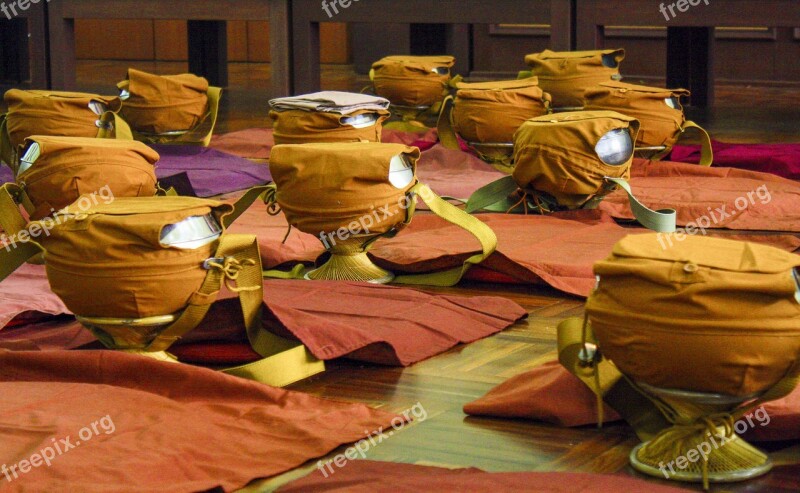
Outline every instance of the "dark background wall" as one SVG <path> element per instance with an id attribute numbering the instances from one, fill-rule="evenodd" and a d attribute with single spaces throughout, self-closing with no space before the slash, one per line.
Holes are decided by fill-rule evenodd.
<path id="1" fill-rule="evenodd" d="M 322 59 L 324 63 L 353 64 L 358 72 L 366 73 L 372 61 L 389 54 L 405 53 L 424 54 L 452 53 L 458 58 L 457 73 L 486 78 L 513 77 L 523 65 L 523 55 L 547 49 L 549 25 L 458 25 L 358 24 L 324 23 L 322 29 Z M 778 29 L 755 26 L 750 28 L 716 30 L 717 48 L 716 68 L 718 81 L 773 85 L 800 85 L 800 27 Z M 82 59 L 186 60 L 186 23 L 181 21 L 138 20 L 77 20 L 76 25 L 77 55 Z M 658 28 L 621 28 L 608 27 L 606 46 L 624 47 L 628 53 L 621 70 L 626 77 L 657 80 L 665 71 L 666 31 Z M 269 62 L 269 28 L 267 22 L 228 22 L 228 48 L 230 61 Z M 2 34 L 11 35 L 13 30 L 20 28 L 20 22 L 2 21 Z M 4 56 L 5 64 L 17 64 L 25 62 Z M 5 73 L 20 67 L 2 67 Z"/>

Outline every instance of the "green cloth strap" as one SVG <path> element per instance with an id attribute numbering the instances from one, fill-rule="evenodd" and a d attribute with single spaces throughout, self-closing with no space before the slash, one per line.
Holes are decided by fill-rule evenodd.
<path id="1" fill-rule="evenodd" d="M 710 137 L 707 131 L 692 121 L 686 121 L 680 130 L 677 137 L 676 142 L 681 140 L 686 135 L 687 131 L 694 131 L 699 134 L 699 138 L 701 147 L 701 157 L 698 164 L 704 166 L 711 166 L 713 163 L 713 151 Z M 658 152 L 649 159 L 656 161 L 661 160 L 670 154 L 672 150 L 672 147 L 664 147 L 663 151 Z"/>
<path id="2" fill-rule="evenodd" d="M 433 213 L 445 220 L 470 232 L 481 243 L 481 251 L 467 258 L 461 266 L 449 270 L 424 274 L 404 275 L 395 277 L 392 283 L 405 284 L 414 284 L 440 286 L 455 286 L 471 266 L 479 264 L 495 251 L 497 244 L 497 237 L 490 227 L 481 221 L 449 203 L 438 196 L 426 185 L 419 183 L 410 190 L 418 195 Z"/>
<path id="3" fill-rule="evenodd" d="M 528 78 L 533 77 L 533 73 L 532 70 L 522 70 L 518 72 L 518 74 L 517 78 L 520 79 L 524 79 Z"/>
<path id="4" fill-rule="evenodd" d="M 276 189 L 275 184 L 270 184 L 268 185 L 256 186 L 249 189 L 233 204 L 234 210 L 223 218 L 223 224 L 226 229 L 259 198 L 263 198 L 265 202 L 271 197 L 273 197 Z"/>
<path id="5" fill-rule="evenodd" d="M 619 186 L 627 193 L 632 211 L 638 222 L 647 228 L 657 232 L 670 233 L 676 231 L 676 218 L 677 214 L 674 209 L 663 209 L 655 211 L 642 204 L 633 194 L 629 184 L 625 179 L 617 178 L 605 177 L 606 180 Z"/>
<path id="6" fill-rule="evenodd" d="M 519 188 L 512 176 L 506 176 L 482 187 L 473 193 L 467 203 L 466 212 L 471 213 L 479 211 L 498 212 L 508 212 L 515 204 L 508 196 Z M 644 226 L 654 231 L 667 233 L 676 231 L 676 218 L 677 214 L 674 209 L 664 209 L 656 211 L 648 208 L 636 199 L 627 181 L 620 178 L 605 177 L 606 182 L 622 188 L 628 195 L 631 208 L 636 219 Z M 585 204 L 585 208 L 593 208 L 600 202 L 605 195 L 613 189 L 606 187 L 595 197 Z"/>
<path id="7" fill-rule="evenodd" d="M 509 195 L 519 189 L 518 185 L 511 175 L 508 175 L 484 186 L 475 191 L 469 198 L 465 209 L 467 213 L 473 213 L 478 211 L 505 212 L 514 205 L 508 199 Z"/>
<path id="8" fill-rule="evenodd" d="M 306 269 L 304 264 L 301 263 L 296 265 L 289 271 L 283 271 L 276 269 L 264 270 L 262 273 L 263 277 L 267 278 L 280 279 L 305 279 Z"/>

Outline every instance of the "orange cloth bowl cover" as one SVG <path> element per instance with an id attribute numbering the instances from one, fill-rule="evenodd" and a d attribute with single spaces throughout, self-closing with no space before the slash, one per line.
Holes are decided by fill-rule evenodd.
<path id="1" fill-rule="evenodd" d="M 374 63 L 372 67 L 374 89 L 377 94 L 391 101 L 393 105 L 412 106 L 430 106 L 442 101 L 447 93 L 447 87 L 451 78 L 450 69 L 455 64 L 455 59 L 451 56 L 410 56 L 401 55 L 386 57 Z"/>
<path id="2" fill-rule="evenodd" d="M 270 170 L 277 188 L 276 198 L 290 225 L 315 236 L 345 230 L 360 234 L 383 234 L 406 221 L 408 207 L 413 199 L 405 195 L 416 184 L 415 169 L 420 153 L 419 148 L 396 144 L 364 142 L 360 143 L 325 143 L 275 146 L 271 153 Z"/>
<path id="3" fill-rule="evenodd" d="M 594 265 L 599 284 L 587 301 L 586 311 L 602 352 L 629 378 L 657 387 L 744 397 L 765 391 L 782 379 L 796 364 L 800 351 L 800 304 L 797 297 L 798 287 L 794 270 L 800 263 L 799 256 L 765 245 L 706 237 L 694 236 L 668 246 L 658 234 L 627 236 L 616 244 L 609 258 Z"/>
<path id="4" fill-rule="evenodd" d="M 552 114 L 533 118 L 523 123 L 514 135 L 514 158 L 515 166 L 512 176 L 521 189 L 547 193 L 561 205 L 570 208 L 579 208 L 602 188 L 605 177 L 629 179 L 633 156 L 633 148 L 627 158 L 616 164 L 605 163 L 597 153 L 597 144 L 611 131 L 623 131 L 629 134 L 631 143 L 635 142 L 639 126 L 637 119 L 614 112 L 606 111 L 589 112 L 583 111 Z"/>

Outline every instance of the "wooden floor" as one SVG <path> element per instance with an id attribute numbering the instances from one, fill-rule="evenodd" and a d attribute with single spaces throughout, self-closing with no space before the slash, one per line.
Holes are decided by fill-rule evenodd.
<path id="1" fill-rule="evenodd" d="M 515 300 L 529 311 L 531 317 L 500 334 L 453 350 L 408 368 L 386 368 L 343 361 L 331 363 L 327 373 L 292 387 L 316 395 L 343 400 L 365 402 L 397 413 L 420 403 L 429 417 L 423 422 L 411 425 L 369 450 L 367 459 L 445 466 L 477 467 L 489 471 L 566 471 L 607 473 L 641 477 L 628 466 L 628 454 L 638 441 L 627 425 L 565 429 L 533 422 L 466 417 L 461 407 L 510 377 L 534 367 L 553 356 L 555 347 L 555 327 L 561 319 L 582 314 L 583 301 L 546 288 L 520 287 L 469 284 L 453 289 L 435 289 L 431 291 L 475 295 L 497 294 Z M 690 116 L 711 131 L 715 139 L 736 142 L 800 142 L 800 89 L 718 87 L 716 108 L 702 112 L 690 111 Z M 231 87 L 224 92 L 219 132 L 266 125 L 267 103 L 269 96 L 269 65 L 231 64 Z M 777 468 L 766 477 L 746 483 L 715 487 L 712 491 L 755 492 L 800 492 L 800 444 L 781 443 L 770 446 Z M 110 93 L 114 83 L 123 78 L 128 62 L 81 62 L 78 67 L 80 89 Z M 322 76 L 325 89 L 354 90 L 366 85 L 366 78 L 351 73 L 349 67 L 326 67 Z M 314 468 L 316 461 L 302 469 L 252 485 L 247 491 L 267 491 Z M 133 63 L 136 68 L 171 74 L 187 69 L 185 63 Z M 344 451 L 344 446 L 327 458 Z"/>

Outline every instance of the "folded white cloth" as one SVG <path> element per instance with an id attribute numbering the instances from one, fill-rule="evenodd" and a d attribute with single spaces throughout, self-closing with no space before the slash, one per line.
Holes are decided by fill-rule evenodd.
<path id="1" fill-rule="evenodd" d="M 275 111 L 296 110 L 329 112 L 347 115 L 360 110 L 369 110 L 378 111 L 388 109 L 390 103 L 387 99 L 373 95 L 335 91 L 323 91 L 315 93 L 291 97 L 277 98 L 269 101 L 270 107 Z"/>

